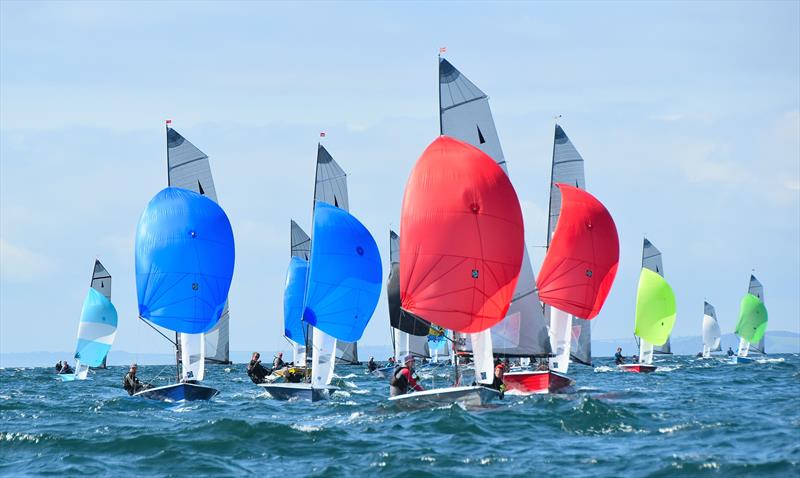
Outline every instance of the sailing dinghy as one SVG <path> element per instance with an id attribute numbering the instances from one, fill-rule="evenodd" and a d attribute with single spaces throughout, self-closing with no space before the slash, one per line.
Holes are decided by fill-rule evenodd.
<path id="1" fill-rule="evenodd" d="M 737 354 L 731 358 L 731 363 L 751 363 L 754 359 L 748 356 L 751 351 L 764 354 L 764 337 L 768 320 L 768 314 L 764 302 L 763 285 L 751 274 L 748 292 L 741 300 L 739 318 L 735 331 L 740 340 Z"/>
<path id="2" fill-rule="evenodd" d="M 216 395 L 218 390 L 198 383 L 204 378 L 204 345 L 203 334 L 216 326 L 225 309 L 234 267 L 234 241 L 230 223 L 223 209 L 210 199 L 195 192 L 175 187 L 168 187 L 157 194 L 148 204 L 139 221 L 136 234 L 135 261 L 139 316 L 145 322 L 173 331 L 180 336 L 180 352 L 183 364 L 176 363 L 177 383 L 138 392 L 134 396 L 165 401 L 206 400 Z M 154 327 L 153 328 L 175 346 L 177 359 L 178 340 L 173 341 Z"/>
<path id="3" fill-rule="evenodd" d="M 624 364 L 618 365 L 622 370 L 628 372 L 651 373 L 658 368 L 652 364 L 654 348 L 665 344 L 668 340 L 676 319 L 676 304 L 674 292 L 663 276 L 663 270 L 660 266 L 661 260 L 659 251 L 657 261 L 653 261 L 650 252 L 658 251 L 646 237 L 643 244 L 643 262 L 638 285 L 635 322 L 635 335 L 638 339 L 640 348 L 638 363 Z"/>
<path id="4" fill-rule="evenodd" d="M 712 352 L 721 351 L 721 330 L 716 315 L 714 307 L 706 301 L 704 303 L 704 313 L 702 323 L 702 331 L 703 349 L 701 358 L 706 359 L 711 358 Z"/>
<path id="5" fill-rule="evenodd" d="M 498 397 L 500 392 L 488 386 L 493 383 L 494 373 L 490 328 L 500 322 L 506 315 L 516 287 L 524 254 L 524 231 L 519 201 L 508 177 L 495 161 L 476 147 L 447 136 L 440 136 L 425 150 L 416 163 L 406 184 L 401 215 L 400 254 L 400 291 L 402 311 L 461 334 L 471 334 L 475 371 L 475 386 L 461 386 L 457 362 L 454 386 L 423 391 L 392 397 L 389 402 L 408 407 L 421 407 L 458 403 L 468 406 L 480 406 Z"/>
<path id="6" fill-rule="evenodd" d="M 110 300 L 111 290 L 111 276 L 99 260 L 96 260 L 89 290 L 84 302 L 79 325 L 78 340 L 74 357 L 76 361 L 75 372 L 71 374 L 59 374 L 58 378 L 63 381 L 86 380 L 90 367 L 99 367 L 104 366 L 107 355 L 113 343 L 116 333 L 118 317 L 116 309 Z"/>
<path id="7" fill-rule="evenodd" d="M 300 331 L 306 323 L 313 331 L 311 383 L 272 383 L 259 385 L 277 399 L 304 399 L 314 401 L 326 398 L 336 388 L 330 386 L 333 375 L 334 361 L 331 353 L 335 348 L 334 341 L 356 342 L 361 336 L 376 307 L 381 289 L 381 263 L 377 245 L 369 232 L 357 219 L 344 209 L 318 201 L 315 208 L 310 255 L 303 301 L 302 317 L 288 317 L 292 322 L 301 322 Z"/>

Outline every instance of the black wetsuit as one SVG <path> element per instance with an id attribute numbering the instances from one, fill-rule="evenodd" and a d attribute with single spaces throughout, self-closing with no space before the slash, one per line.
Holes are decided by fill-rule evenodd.
<path id="1" fill-rule="evenodd" d="M 271 373 L 260 363 L 260 360 L 253 361 L 251 360 L 248 366 L 247 371 L 248 375 L 255 384 L 263 383 L 265 378 Z"/>
<path id="2" fill-rule="evenodd" d="M 280 369 L 285 367 L 286 363 L 279 357 L 275 357 L 274 361 L 273 362 L 273 370 L 280 370 Z"/>
<path id="3" fill-rule="evenodd" d="M 625 359 L 621 352 L 616 352 L 615 357 L 615 364 L 619 365 L 625 363 Z"/>
<path id="4" fill-rule="evenodd" d="M 62 366 L 61 362 L 57 362 L 57 364 L 55 366 L 56 373 L 60 373 Z"/>
<path id="5" fill-rule="evenodd" d="M 133 395 L 138 392 L 146 388 L 135 376 L 135 375 L 130 372 L 124 376 L 123 388 L 130 394 L 128 395 Z"/>
<path id="6" fill-rule="evenodd" d="M 70 374 L 74 373 L 74 370 L 67 364 L 65 364 L 60 370 L 58 373 L 61 374 Z"/>
<path id="7" fill-rule="evenodd" d="M 734 355 L 735 355 L 735 354 L 731 348 L 729 348 L 727 352 L 727 355 L 730 357 Z"/>
<path id="8" fill-rule="evenodd" d="M 370 360 L 368 363 L 368 369 L 370 372 L 375 371 L 378 367 L 378 365 L 373 361 L 375 360 Z"/>

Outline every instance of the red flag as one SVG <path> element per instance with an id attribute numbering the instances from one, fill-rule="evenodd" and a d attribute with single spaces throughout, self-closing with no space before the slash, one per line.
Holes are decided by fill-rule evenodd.
<path id="1" fill-rule="evenodd" d="M 166 122 L 167 125 L 169 125 L 173 122 L 172 121 L 171 119 L 167 119 Z"/>
<path id="2" fill-rule="evenodd" d="M 440 47 L 439 49 L 439 53 L 442 54 L 442 53 L 446 53 L 447 49 L 447 47 Z"/>
<path id="3" fill-rule="evenodd" d="M 321 137 L 325 137 L 326 135 L 326 133 L 324 132 L 320 132 L 319 136 Z"/>

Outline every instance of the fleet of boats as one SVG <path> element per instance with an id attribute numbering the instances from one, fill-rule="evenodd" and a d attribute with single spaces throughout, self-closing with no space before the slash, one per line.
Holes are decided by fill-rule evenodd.
<path id="1" fill-rule="evenodd" d="M 619 239 L 613 217 L 600 200 L 587 191 L 583 158 L 559 123 L 554 126 L 546 255 L 537 276 L 534 272 L 525 243 L 521 204 L 512 183 L 486 94 L 441 55 L 439 59 L 439 135 L 424 151 L 409 174 L 402 203 L 400 233 L 389 231 L 390 251 L 387 285 L 391 339 L 396 364 L 409 356 L 455 367 L 451 384 L 388 398 L 399 407 L 422 407 L 452 403 L 478 407 L 507 393 L 556 393 L 575 384 L 568 375 L 570 363 L 592 366 L 591 322 L 601 311 L 615 278 L 619 259 Z M 219 391 L 203 384 L 206 363 L 230 363 L 228 295 L 234 267 L 234 239 L 231 224 L 218 202 L 208 156 L 172 128 L 167 121 L 167 187 L 152 198 L 140 218 L 136 235 L 135 256 L 139 317 L 176 348 L 176 383 L 138 391 L 133 396 L 168 401 L 210 399 Z M 310 237 L 295 220 L 290 220 L 290 246 L 284 293 L 283 335 L 292 343 L 293 368 L 273 372 L 261 386 L 274 399 L 322 400 L 337 390 L 332 381 L 337 363 L 359 364 L 357 345 L 378 303 L 383 281 L 382 261 L 374 237 L 350 210 L 346 173 L 322 144 L 318 144 Z M 634 333 L 640 345 L 637 361 L 618 365 L 625 372 L 654 372 L 653 354 L 670 353 L 670 337 L 676 318 L 676 297 L 664 274 L 661 252 L 645 237 L 636 303 Z M 98 259 L 80 319 L 75 374 L 59 374 L 61 381 L 86 380 L 89 368 L 103 366 L 116 332 L 117 314 L 111 301 L 111 276 Z M 752 275 L 747 295 L 742 298 L 736 331 L 741 344 L 731 363 L 752 362 L 751 353 L 763 353 L 767 315 L 761 283 Z M 704 302 L 702 359 L 720 351 L 721 330 L 712 304 Z M 519 365 L 503 375 L 503 387 L 494 387 L 497 358 L 519 359 Z M 397 369 L 391 364 L 370 371 L 378 378 L 392 377 Z"/>

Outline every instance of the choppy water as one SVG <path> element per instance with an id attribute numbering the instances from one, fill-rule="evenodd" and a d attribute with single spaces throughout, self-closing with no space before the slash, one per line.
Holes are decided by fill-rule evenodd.
<path id="1" fill-rule="evenodd" d="M 206 383 L 221 390 L 221 395 L 207 403 L 167 404 L 128 397 L 119 386 L 127 369 L 116 367 L 94 373 L 92 381 L 59 383 L 49 369 L 0 369 L 0 473 L 6 475 L 50 475 L 241 476 L 246 474 L 300 476 L 476 476 L 601 476 L 798 476 L 800 472 L 800 358 L 796 355 L 772 356 L 758 363 L 737 366 L 685 357 L 661 359 L 662 370 L 651 375 L 618 373 L 607 361 L 599 360 L 594 368 L 575 366 L 569 374 L 578 381 L 576 390 L 565 395 L 509 397 L 494 407 L 469 412 L 456 406 L 432 410 L 399 411 L 385 401 L 388 391 L 386 381 L 366 375 L 363 367 L 337 367 L 338 383 L 345 390 L 326 402 L 280 402 L 267 397 L 245 377 L 244 365 L 208 367 Z M 162 368 L 144 366 L 138 376 L 148 379 Z M 437 382 L 444 386 L 447 378 L 440 376 Z"/>

